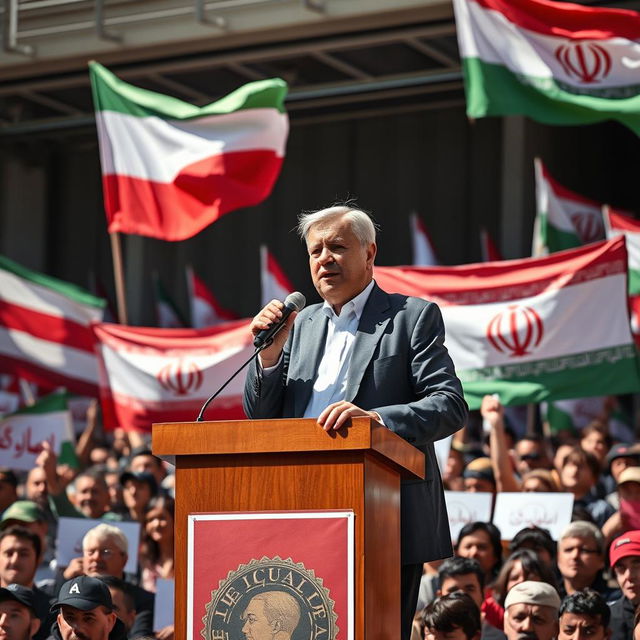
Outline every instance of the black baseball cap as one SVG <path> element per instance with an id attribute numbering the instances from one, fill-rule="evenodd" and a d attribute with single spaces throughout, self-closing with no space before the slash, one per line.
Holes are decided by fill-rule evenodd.
<path id="1" fill-rule="evenodd" d="M 156 480 L 152 473 L 144 471 L 125 471 L 120 475 L 119 482 L 124 487 L 125 483 L 130 480 L 141 482 L 145 482 L 150 488 L 152 494 L 156 496 L 158 488 Z"/>
<path id="2" fill-rule="evenodd" d="M 32 589 L 13 583 L 5 587 L 0 589 L 0 601 L 4 601 L 8 599 L 14 600 L 22 604 L 31 610 L 35 616 L 34 598 Z"/>
<path id="3" fill-rule="evenodd" d="M 84 611 L 88 611 L 94 609 L 99 606 L 103 606 L 110 611 L 113 609 L 111 594 L 107 586 L 99 579 L 87 576 L 79 576 L 64 583 L 61 588 L 57 599 L 51 606 L 51 611 L 55 611 L 62 605 L 70 606 Z"/>
<path id="4" fill-rule="evenodd" d="M 640 460 L 640 448 L 637 444 L 625 443 L 618 443 L 613 446 L 608 453 L 606 458 L 606 462 L 609 468 L 611 467 L 611 463 L 616 459 L 623 457 L 635 458 Z"/>

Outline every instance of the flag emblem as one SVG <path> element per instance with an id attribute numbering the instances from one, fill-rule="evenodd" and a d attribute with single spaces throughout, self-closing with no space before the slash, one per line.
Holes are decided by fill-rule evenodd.
<path id="1" fill-rule="evenodd" d="M 202 384 L 203 380 L 203 374 L 194 361 L 180 359 L 179 360 L 170 362 L 160 369 L 157 374 L 157 379 L 163 388 L 177 396 L 184 396 L 198 390 Z"/>
<path id="2" fill-rule="evenodd" d="M 556 47 L 555 56 L 562 66 L 567 75 L 578 80 L 584 84 L 598 83 L 608 76 L 611 70 L 611 56 L 603 46 L 592 42 L 570 42 Z"/>
<path id="3" fill-rule="evenodd" d="M 490 344 L 498 351 L 502 353 L 509 353 L 511 357 L 521 357 L 530 354 L 540 343 L 544 334 L 544 327 L 540 315 L 530 306 L 515 305 L 508 306 L 491 319 L 487 328 L 487 338 Z"/>
<path id="4" fill-rule="evenodd" d="M 600 240 L 604 234 L 604 227 L 601 215 L 588 210 L 574 212 L 570 214 L 570 218 L 575 227 L 582 242 L 586 244 L 592 242 Z"/>

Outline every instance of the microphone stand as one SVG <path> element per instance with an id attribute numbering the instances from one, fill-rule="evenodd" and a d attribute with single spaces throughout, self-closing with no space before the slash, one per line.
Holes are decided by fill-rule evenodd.
<path id="1" fill-rule="evenodd" d="M 271 345 L 273 341 L 273 336 L 272 338 L 256 349 L 249 359 L 244 362 L 221 387 L 210 396 L 203 405 L 196 419 L 197 422 L 203 422 L 204 413 L 209 405 L 228 385 L 237 375 L 259 355 L 261 351 Z"/>

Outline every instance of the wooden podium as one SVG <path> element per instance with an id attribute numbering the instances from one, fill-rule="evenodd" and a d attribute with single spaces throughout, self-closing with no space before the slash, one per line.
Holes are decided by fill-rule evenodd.
<path id="1" fill-rule="evenodd" d="M 313 419 L 291 419 L 153 424 L 152 453 L 176 465 L 175 562 L 175 640 L 186 639 L 187 547 L 187 516 L 192 513 L 285 510 L 354 510 L 355 517 L 355 639 L 364 640 L 398 638 L 400 630 L 400 477 L 424 477 L 425 459 L 421 452 L 377 422 L 364 417 L 353 419 L 350 428 L 330 433 L 324 432 Z"/>

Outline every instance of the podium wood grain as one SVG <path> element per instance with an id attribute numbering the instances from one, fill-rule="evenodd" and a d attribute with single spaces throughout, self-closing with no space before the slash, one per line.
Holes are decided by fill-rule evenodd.
<path id="1" fill-rule="evenodd" d="M 311 419 L 156 424 L 153 428 L 153 452 L 176 463 L 176 535 L 175 616 L 176 640 L 186 640 L 187 549 L 187 516 L 192 513 L 248 511 L 350 509 L 355 512 L 355 636 L 357 640 L 399 638 L 400 618 L 400 475 L 424 476 L 424 455 L 384 427 L 365 417 L 352 420 L 351 427 L 336 434 L 327 434 Z"/>

